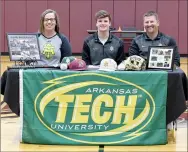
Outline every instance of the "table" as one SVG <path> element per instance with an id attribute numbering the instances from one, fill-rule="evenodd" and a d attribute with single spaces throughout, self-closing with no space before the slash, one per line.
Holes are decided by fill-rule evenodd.
<path id="1" fill-rule="evenodd" d="M 188 100 L 188 93 L 187 78 L 185 74 L 181 69 L 178 69 L 172 72 L 168 72 L 168 80 L 167 99 L 166 119 L 166 122 L 167 124 L 177 119 L 186 109 L 186 105 L 185 101 Z M 19 73 L 17 69 L 11 69 L 4 73 L 4 77 L 7 77 L 6 84 L 6 86 L 3 82 L 2 80 L 1 85 L 1 94 L 4 94 L 4 100 L 9 106 L 12 111 L 13 112 L 17 115 L 19 116 L 20 114 L 19 95 Z M 123 72 L 126 73 L 126 72 L 127 71 Z"/>

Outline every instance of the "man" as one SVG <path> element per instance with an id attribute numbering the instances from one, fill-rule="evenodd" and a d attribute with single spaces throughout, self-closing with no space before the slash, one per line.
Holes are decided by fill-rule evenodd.
<path id="1" fill-rule="evenodd" d="M 151 46 L 173 46 L 174 48 L 174 63 L 176 66 L 180 66 L 180 56 L 178 50 L 178 46 L 177 48 L 176 42 L 173 38 L 164 34 L 160 32 L 159 31 L 159 20 L 158 15 L 157 13 L 153 11 L 148 11 L 150 12 L 145 13 L 143 17 L 143 23 L 146 33 L 142 34 L 133 39 L 132 43 L 129 49 L 129 56 L 136 55 L 140 56 L 146 59 L 148 54 L 148 47 Z"/>
<path id="2" fill-rule="evenodd" d="M 85 39 L 83 46 L 82 58 L 86 63 L 88 65 L 100 65 L 100 62 L 105 58 L 109 58 L 113 59 L 119 64 L 125 59 L 124 48 L 124 42 L 114 35 L 110 34 L 111 18 L 110 14 L 107 11 L 103 10 L 98 11 L 95 16 L 96 22 L 97 32 Z"/>

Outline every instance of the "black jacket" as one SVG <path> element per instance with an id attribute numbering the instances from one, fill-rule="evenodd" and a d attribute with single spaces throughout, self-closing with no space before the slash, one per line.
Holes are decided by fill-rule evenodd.
<path id="1" fill-rule="evenodd" d="M 159 32 L 158 36 L 153 40 L 152 40 L 148 37 L 146 33 L 140 35 L 133 39 L 131 45 L 129 49 L 129 56 L 136 55 L 140 56 L 146 59 L 148 55 L 148 47 L 151 46 L 170 46 L 174 47 L 174 64 L 178 66 L 180 66 L 180 56 L 179 54 L 177 45 L 175 40 L 171 37 Z"/>
<path id="2" fill-rule="evenodd" d="M 124 45 L 123 41 L 117 37 L 113 35 L 110 33 L 109 37 L 106 43 L 103 45 L 100 41 L 97 33 L 93 33 L 95 34 L 89 36 L 84 42 L 82 55 L 82 59 L 86 62 L 87 65 L 100 65 L 101 60 L 105 58 L 109 58 L 114 59 L 119 65 L 124 59 L 125 61 Z"/>

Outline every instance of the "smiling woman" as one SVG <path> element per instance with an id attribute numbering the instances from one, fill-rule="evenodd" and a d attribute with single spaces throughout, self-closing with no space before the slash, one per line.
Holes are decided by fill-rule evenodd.
<path id="1" fill-rule="evenodd" d="M 59 33 L 59 18 L 56 13 L 56 12 L 51 10 L 47 10 L 42 14 L 40 24 L 41 24 L 40 27 L 40 32 L 44 34 L 47 37 L 51 37 L 55 35 L 57 33 Z"/>
<path id="2" fill-rule="evenodd" d="M 40 21 L 40 28 L 39 41 L 41 53 L 41 61 L 38 62 L 38 64 L 43 65 L 47 65 L 51 66 L 56 65 L 61 63 L 63 57 L 68 56 L 70 56 L 72 53 L 70 44 L 68 41 L 68 40 L 65 35 L 61 34 L 60 35 L 59 29 L 60 31 L 59 17 L 56 11 L 49 9 L 47 9 L 42 13 Z"/>
<path id="3" fill-rule="evenodd" d="M 47 10 L 46 10 L 42 13 L 40 21 L 40 32 L 38 35 L 39 44 L 40 50 L 40 60 L 36 64 L 44 66 L 55 66 L 60 65 L 61 62 L 64 57 L 71 56 L 72 54 L 71 47 L 67 37 L 59 32 L 59 19 L 58 14 L 53 10 L 49 9 Z M 1 78 L 1 94 L 4 94 L 7 78 L 7 69 L 3 74 Z"/>

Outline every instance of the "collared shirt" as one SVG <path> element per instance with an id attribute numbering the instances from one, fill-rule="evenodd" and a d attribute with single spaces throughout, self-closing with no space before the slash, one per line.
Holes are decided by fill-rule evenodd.
<path id="1" fill-rule="evenodd" d="M 82 58 L 86 63 L 88 65 L 100 65 L 100 61 L 101 63 L 102 59 L 109 58 L 114 59 L 119 65 L 124 59 L 125 61 L 124 45 L 123 41 L 117 37 L 110 33 L 109 36 L 108 40 L 103 44 L 101 42 L 98 37 L 98 35 L 97 33 L 93 33 L 95 34 L 91 35 L 85 39 L 83 47 Z"/>
<path id="2" fill-rule="evenodd" d="M 164 34 L 160 32 L 159 32 L 156 38 L 153 40 L 148 37 L 146 33 L 144 33 L 138 36 L 133 39 L 129 49 L 129 56 L 136 55 L 140 56 L 146 59 L 148 56 L 148 52 L 149 46 L 170 46 L 174 47 L 174 64 L 177 64 L 175 65 L 180 66 L 180 56 L 178 50 L 178 46 L 177 48 L 176 42 L 173 38 Z"/>

